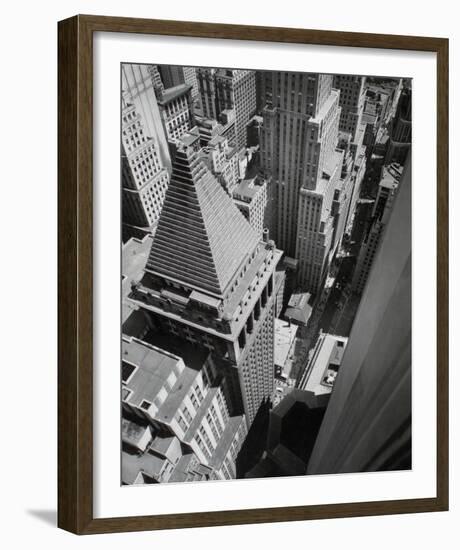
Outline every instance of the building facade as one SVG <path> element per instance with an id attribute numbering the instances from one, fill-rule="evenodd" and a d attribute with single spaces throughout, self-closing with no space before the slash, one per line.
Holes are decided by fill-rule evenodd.
<path id="1" fill-rule="evenodd" d="M 358 129 L 361 124 L 366 92 L 365 89 L 365 77 L 350 75 L 334 75 L 333 86 L 340 91 L 340 100 L 339 102 L 341 109 L 340 121 L 339 126 L 340 131 L 346 132 L 351 135 L 351 140 L 355 141 Z"/>
<path id="2" fill-rule="evenodd" d="M 198 67 L 196 70 L 196 75 L 198 84 L 198 88 L 202 112 L 205 119 L 216 120 L 218 115 L 217 106 L 215 75 L 216 69 L 212 68 L 208 68 Z"/>
<path id="3" fill-rule="evenodd" d="M 412 109 L 411 102 L 411 87 L 405 87 L 400 93 L 395 114 L 390 123 L 389 132 L 389 143 L 385 160 L 385 164 L 396 162 L 400 164 L 404 164 L 408 154 L 411 144 Z"/>
<path id="4" fill-rule="evenodd" d="M 238 149 L 246 146 L 247 136 L 247 124 L 256 111 L 256 80 L 254 71 L 242 70 L 197 68 L 197 76 L 203 114 L 205 118 L 217 120 L 224 111 L 233 110 L 235 118 L 235 144 Z"/>
<path id="5" fill-rule="evenodd" d="M 122 194 L 123 198 L 122 217 L 124 226 L 130 226 L 132 230 L 136 229 L 141 232 L 151 232 L 158 221 L 169 180 L 169 174 L 161 159 L 161 153 L 158 142 L 152 137 L 148 135 L 148 129 L 129 92 L 124 92 L 122 99 L 122 159 Z"/>
<path id="6" fill-rule="evenodd" d="M 137 112 L 143 123 L 145 134 L 155 142 L 158 149 L 162 165 L 167 168 L 169 175 L 171 171 L 171 162 L 168 145 L 168 140 L 162 123 L 162 119 L 158 103 L 159 95 L 162 91 L 161 82 L 158 77 L 158 70 L 156 65 L 130 64 L 121 64 L 121 85 L 123 94 L 129 98 L 129 102 L 133 104 Z"/>
<path id="7" fill-rule="evenodd" d="M 352 290 L 358 294 L 362 293 L 369 277 L 382 237 L 384 231 L 389 221 L 394 200 L 401 176 L 401 166 L 396 164 L 383 168 L 382 178 L 379 184 L 379 188 L 372 212 L 371 218 L 368 231 L 359 253 L 355 270 L 352 282 Z"/>
<path id="8" fill-rule="evenodd" d="M 230 196 L 238 183 L 239 177 L 239 172 L 238 157 L 236 147 L 230 144 L 227 138 L 219 134 L 217 134 L 208 141 L 206 146 L 201 149 L 199 156 L 226 190 Z"/>
<path id="9" fill-rule="evenodd" d="M 262 83 L 265 102 L 261 132 L 261 171 L 270 181 L 269 197 L 271 216 L 270 227 L 272 235 L 279 246 L 290 256 L 299 260 L 298 283 L 304 290 L 316 292 L 330 260 L 333 226 L 332 204 L 335 186 L 341 170 L 342 154 L 336 151 L 340 116 L 339 92 L 333 89 L 333 77 L 329 75 L 294 73 L 266 72 Z"/>
<path id="10" fill-rule="evenodd" d="M 411 468 L 411 169 L 409 156 L 400 183 L 391 214 L 391 220 L 383 236 L 375 262 L 375 267 L 370 274 L 348 341 L 324 418 L 308 466 L 308 474 L 336 473 L 404 469 Z"/>
<path id="11" fill-rule="evenodd" d="M 263 231 L 265 227 L 265 211 L 267 203 L 267 186 L 265 180 L 258 176 L 248 180 L 242 180 L 234 189 L 232 194 L 234 203 L 238 208 L 258 235 L 262 237 Z"/>
<path id="12" fill-rule="evenodd" d="M 192 105 L 191 85 L 186 84 L 179 84 L 177 87 L 171 88 L 165 90 L 158 102 L 164 129 L 168 142 L 173 143 L 177 142 L 183 136 L 194 126 L 194 119 Z"/>

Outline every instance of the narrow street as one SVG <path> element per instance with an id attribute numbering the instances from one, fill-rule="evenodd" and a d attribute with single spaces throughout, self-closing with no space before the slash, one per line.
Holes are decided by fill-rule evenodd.
<path id="1" fill-rule="evenodd" d="M 351 292 L 351 283 L 359 251 L 366 234 L 367 223 L 372 211 L 374 200 L 360 199 L 357 204 L 356 213 L 349 242 L 336 257 L 332 264 L 322 292 L 316 299 L 310 319 L 306 327 L 299 329 L 295 352 L 296 357 L 291 373 L 292 378 L 299 380 L 306 365 L 310 350 L 314 347 L 320 331 L 332 333 L 342 336 L 348 336 L 350 332 L 360 299 Z"/>

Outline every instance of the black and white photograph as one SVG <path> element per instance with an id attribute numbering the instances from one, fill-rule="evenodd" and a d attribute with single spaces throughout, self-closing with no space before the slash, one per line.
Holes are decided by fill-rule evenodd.
<path id="1" fill-rule="evenodd" d="M 231 68 L 122 63 L 120 98 L 121 136 L 120 188 L 122 204 L 121 227 L 121 485 L 214 481 L 328 474 L 408 470 L 412 469 L 411 314 L 411 79 L 381 75 L 322 74 L 307 72 L 278 72 Z"/>

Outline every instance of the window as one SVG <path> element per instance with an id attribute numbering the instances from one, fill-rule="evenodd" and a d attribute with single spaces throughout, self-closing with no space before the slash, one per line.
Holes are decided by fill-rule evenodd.
<path id="1" fill-rule="evenodd" d="M 140 407 L 144 410 L 148 410 L 152 404 L 152 403 L 146 400 L 143 400 L 140 405 Z"/>
<path id="2" fill-rule="evenodd" d="M 127 382 L 132 375 L 136 369 L 136 366 L 131 364 L 124 361 L 122 361 L 122 380 L 123 382 Z"/>

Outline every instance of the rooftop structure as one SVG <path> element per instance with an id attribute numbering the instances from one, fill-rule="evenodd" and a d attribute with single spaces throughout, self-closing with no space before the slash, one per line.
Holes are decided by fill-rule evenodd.
<path id="1" fill-rule="evenodd" d="M 292 324 L 277 318 L 276 317 L 275 322 L 275 378 L 283 382 L 287 382 L 290 374 L 292 363 L 292 358 L 298 325 Z"/>
<path id="2" fill-rule="evenodd" d="M 285 319 L 300 326 L 304 326 L 307 324 L 312 312 L 312 307 L 309 303 L 311 296 L 311 294 L 307 292 L 293 292 L 289 300 L 288 306 L 284 314 Z"/>
<path id="3" fill-rule="evenodd" d="M 178 152 L 175 161 L 175 176 L 170 183 L 148 262 L 147 268 L 155 273 L 171 276 L 190 286 L 206 290 L 216 296 L 222 296 L 227 290 L 235 274 L 252 254 L 257 245 L 258 239 L 256 234 L 246 223 L 239 211 L 233 207 L 231 200 L 219 185 L 212 185 L 212 174 L 198 161 L 190 162 L 182 152 Z M 217 210 L 222 215 L 216 216 Z M 180 216 L 181 224 L 177 223 Z M 232 231 L 227 230 L 232 226 Z"/>
<path id="4" fill-rule="evenodd" d="M 310 353 L 309 359 L 298 385 L 299 389 L 304 390 L 316 398 L 317 406 L 326 406 L 334 384 L 340 366 L 347 342 L 347 338 L 325 333 L 321 333 L 313 349 Z"/>

